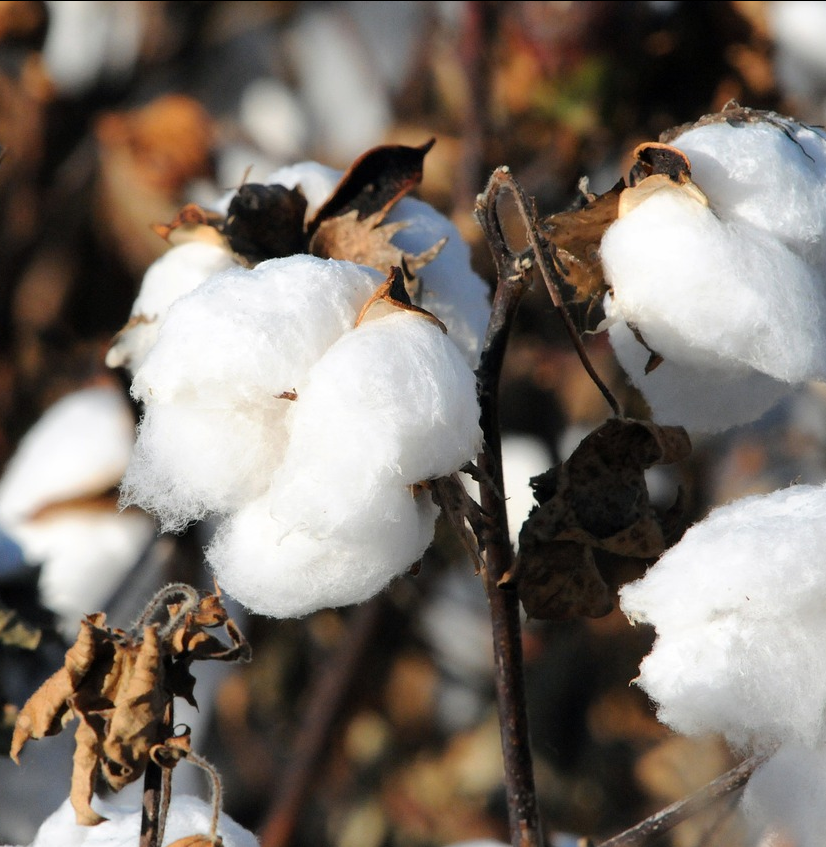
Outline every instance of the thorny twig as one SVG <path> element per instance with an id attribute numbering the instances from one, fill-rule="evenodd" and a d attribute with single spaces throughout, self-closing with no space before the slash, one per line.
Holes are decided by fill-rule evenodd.
<path id="1" fill-rule="evenodd" d="M 758 767 L 769 757 L 770 753 L 765 753 L 752 756 L 685 799 L 675 802 L 622 833 L 600 843 L 598 847 L 638 847 L 650 838 L 660 835 L 669 830 L 717 800 L 743 787 Z"/>

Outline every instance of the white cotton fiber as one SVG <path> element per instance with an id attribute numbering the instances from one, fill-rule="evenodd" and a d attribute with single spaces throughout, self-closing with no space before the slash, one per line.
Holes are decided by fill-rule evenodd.
<path id="1" fill-rule="evenodd" d="M 95 827 L 79 825 L 75 822 L 75 814 L 68 799 L 41 825 L 30 847 L 121 847 L 139 843 L 142 812 L 139 805 L 133 806 L 112 801 L 94 798 L 93 807 L 108 819 Z M 209 833 L 212 814 L 212 806 L 197 797 L 173 793 L 167 818 L 163 842 L 164 847 L 189 836 Z M 242 827 L 226 814 L 221 813 L 218 825 L 218 834 L 222 839 L 223 847 L 258 847 L 258 841 L 252 833 Z"/>
<path id="2" fill-rule="evenodd" d="M 633 385 L 643 393 L 651 411 L 652 418 L 662 425 L 680 425 L 691 431 L 720 431 L 756 420 L 793 391 L 795 387 L 746 366 L 738 367 L 710 355 L 705 362 L 689 362 L 672 358 L 666 359 L 646 375 L 645 370 L 650 354 L 638 341 L 627 324 L 618 321 L 609 327 L 609 338 L 618 361 Z"/>
<path id="3" fill-rule="evenodd" d="M 279 406 L 279 394 L 296 390 L 305 372 L 344 331 L 352 327 L 362 305 L 384 279 L 377 272 L 349 263 L 324 260 L 305 255 L 263 261 L 252 270 L 239 268 L 210 277 L 202 286 L 172 305 L 156 344 L 136 374 L 132 388 L 133 395 L 146 402 L 185 401 L 208 408 L 224 408 L 236 400 Z"/>
<path id="4" fill-rule="evenodd" d="M 290 443 L 283 467 L 278 470 L 273 487 L 273 514 L 286 521 L 310 521 L 332 528 L 343 523 L 354 501 L 370 508 L 385 485 L 406 486 L 451 473 L 477 456 L 481 445 L 476 380 L 458 349 L 436 324 L 416 314 L 398 311 L 374 320 L 366 320 L 350 333 L 345 334 L 309 372 L 306 385 L 289 415 Z M 320 497 L 329 503 L 323 514 L 317 511 Z"/>
<path id="5" fill-rule="evenodd" d="M 680 423 L 694 430 L 718 430 L 735 423 L 744 423 L 765 412 L 784 392 L 773 381 L 797 385 L 826 377 L 826 138 L 822 133 L 782 118 L 764 121 L 710 123 L 685 132 L 670 142 L 689 156 L 693 181 L 706 198 L 666 180 L 636 204 L 621 205 L 621 216 L 607 230 L 599 248 L 606 280 L 612 290 L 605 300 L 606 322 L 621 364 L 647 400 L 658 423 Z M 666 361 L 647 376 L 642 370 L 649 353 L 644 346 L 634 354 L 627 330 L 615 328 L 624 323 L 636 329 L 649 348 Z"/>
<path id="6" fill-rule="evenodd" d="M 253 612 L 278 617 L 300 617 L 322 608 L 342 606 L 362 602 L 380 591 L 421 557 L 432 540 L 438 510 L 427 491 L 415 496 L 404 487 L 390 486 L 381 492 L 381 509 L 371 512 L 354 512 L 352 521 L 333 537 L 317 538 L 310 527 L 284 535 L 282 527 L 271 518 L 269 497 L 264 497 L 246 506 L 223 525 L 207 552 L 207 559 L 221 588 Z"/>
<path id="7" fill-rule="evenodd" d="M 782 747 L 752 775 L 744 790 L 741 807 L 754 834 L 755 842 L 768 845 L 783 844 L 798 847 L 821 847 L 826 826 L 826 804 L 823 799 L 826 795 L 826 749 L 811 750 L 788 744 Z"/>
<path id="8" fill-rule="evenodd" d="M 691 163 L 692 178 L 703 190 L 718 215 L 725 220 L 739 220 L 781 240 L 800 255 L 817 263 L 822 262 L 826 227 L 826 138 L 822 129 L 810 128 L 778 117 L 776 121 L 740 124 L 718 123 L 687 131 L 674 141 L 674 145 L 687 155 Z"/>
<path id="9" fill-rule="evenodd" d="M 705 365 L 710 360 L 731 363 L 735 370 L 742 365 L 791 383 L 826 377 L 826 282 L 781 242 L 750 226 L 720 220 L 714 212 L 678 188 L 659 190 L 609 228 L 602 241 L 601 254 L 613 292 L 606 311 L 609 320 L 619 318 L 638 327 L 647 345 L 668 360 Z"/>
<path id="10" fill-rule="evenodd" d="M 182 402 L 148 405 L 141 421 L 132 459 L 121 483 L 121 505 L 136 504 L 156 515 L 164 531 L 177 531 L 213 513 L 226 513 L 259 495 L 267 488 L 273 468 L 280 464 L 285 446 L 284 414 L 290 401 L 281 399 L 279 407 L 240 404 L 232 408 L 203 408 Z"/>
<path id="11" fill-rule="evenodd" d="M 657 635 L 652 652 L 642 661 L 638 683 L 657 704 L 660 720 L 685 734 L 722 733 L 733 745 L 761 747 L 784 740 L 811 746 L 826 742 L 826 651 L 826 573 L 821 560 L 826 541 L 826 487 L 796 486 L 767 495 L 749 497 L 717 509 L 693 527 L 640 579 L 621 588 L 621 608 L 630 619 L 654 625 Z"/>
<path id="12" fill-rule="evenodd" d="M 211 275 L 236 265 L 232 254 L 229 250 L 215 244 L 199 241 L 194 241 L 172 247 L 149 267 L 142 280 L 141 287 L 130 314 L 130 322 L 116 337 L 106 356 L 106 366 L 113 368 L 123 366 L 134 372 L 139 367 L 156 341 L 159 329 L 170 307 L 175 300 L 195 289 Z"/>
<path id="13" fill-rule="evenodd" d="M 452 339 L 462 351 L 471 367 L 477 367 L 490 313 L 489 287 L 472 268 L 469 248 L 452 222 L 428 204 L 408 196 L 403 198 L 390 210 L 386 222 L 407 222 L 407 227 L 393 237 L 393 243 L 406 252 L 417 254 L 427 251 L 444 238 L 448 240 L 437 257 L 417 272 L 421 282 L 421 291 L 416 303 L 436 315 L 445 324 Z M 269 184 L 279 184 L 289 188 L 300 186 L 308 201 L 307 220 L 311 219 L 335 189 L 343 173 L 314 162 L 305 162 L 280 169 L 268 177 Z"/>
<path id="14" fill-rule="evenodd" d="M 97 386 L 83 389 L 64 396 L 51 406 L 25 435 L 6 467 L 0 483 L 0 520 L 8 527 L 31 516 L 46 506 L 74 498 L 94 496 L 103 493 L 117 485 L 129 461 L 134 437 L 134 422 L 126 399 L 115 386 Z"/>

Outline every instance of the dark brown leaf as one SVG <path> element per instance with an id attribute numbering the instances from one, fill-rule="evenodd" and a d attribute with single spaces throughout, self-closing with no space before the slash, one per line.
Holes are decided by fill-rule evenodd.
<path id="1" fill-rule="evenodd" d="M 505 575 L 504 583 L 515 581 L 525 610 L 536 617 L 563 618 L 583 614 L 594 616 L 611 610 L 604 602 L 608 592 L 593 562 L 593 547 L 626 557 L 647 558 L 658 556 L 665 548 L 667 530 L 673 528 L 674 514 L 669 514 L 667 520 L 652 510 L 643 471 L 655 464 L 670 464 L 686 458 L 691 450 L 688 436 L 682 427 L 661 427 L 649 422 L 613 418 L 586 437 L 566 462 L 531 480 L 539 506 L 528 516 L 519 536 L 519 553 L 514 574 Z"/>
<path id="2" fill-rule="evenodd" d="M 401 145 L 383 145 L 369 150 L 355 161 L 341 179 L 329 198 L 317 212 L 306 228 L 311 237 L 325 220 L 355 212 L 357 221 L 378 214 L 382 221 L 391 207 L 422 181 L 424 157 L 434 144 L 435 138 L 419 147 L 412 147 Z"/>

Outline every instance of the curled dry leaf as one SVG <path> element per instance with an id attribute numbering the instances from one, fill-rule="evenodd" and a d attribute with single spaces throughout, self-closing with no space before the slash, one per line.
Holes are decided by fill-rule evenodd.
<path id="1" fill-rule="evenodd" d="M 63 666 L 43 684 L 21 709 L 16 722 L 10 752 L 16 763 L 26 741 L 56 734 L 75 717 L 78 721 L 70 798 L 79 824 L 94 825 L 104 820 L 90 806 L 95 781 L 100 775 L 115 792 L 141 777 L 152 753 L 170 741 L 171 704 L 176 695 L 195 703 L 193 692 L 195 680 L 189 669 L 193 660 L 216 659 L 230 661 L 249 659 L 249 645 L 222 606 L 219 594 L 199 596 L 194 591 L 182 601 L 172 599 L 182 592 L 173 592 L 165 605 L 165 620 L 145 624 L 139 636 L 106 626 L 104 613 L 89 615 L 82 623 L 77 641 L 66 653 Z M 206 630 L 224 626 L 229 645 Z M 168 756 L 170 766 L 179 758 Z"/>
<path id="2" fill-rule="evenodd" d="M 399 267 L 391 267 L 386 280 L 365 303 L 355 321 L 356 328 L 369 317 L 376 318 L 394 311 L 399 310 L 413 313 L 422 317 L 438 326 L 443 333 L 447 334 L 447 328 L 437 317 L 430 312 L 412 303 L 404 283 L 402 271 Z"/>
<path id="3" fill-rule="evenodd" d="M 658 426 L 650 422 L 612 418 L 586 437 L 566 462 L 531 480 L 538 504 L 521 529 L 516 570 L 503 578 L 503 584 L 515 583 L 524 608 L 532 618 L 563 619 L 580 615 L 599 617 L 612 609 L 609 589 L 598 572 L 593 553 L 595 548 L 625 557 L 650 558 L 661 554 L 681 509 L 680 499 L 664 516 L 656 513 L 650 503 L 643 471 L 655 464 L 670 464 L 688 457 L 691 443 L 683 427 Z"/>

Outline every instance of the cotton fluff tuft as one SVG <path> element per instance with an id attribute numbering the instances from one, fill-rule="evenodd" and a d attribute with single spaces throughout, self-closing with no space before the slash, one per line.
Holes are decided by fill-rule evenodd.
<path id="1" fill-rule="evenodd" d="M 130 312 L 130 322 L 116 337 L 106 356 L 106 365 L 111 368 L 124 367 L 133 372 L 140 366 L 157 339 L 159 330 L 172 303 L 177 299 L 195 289 L 212 274 L 237 265 L 230 251 L 218 245 L 202 241 L 192 241 L 172 247 L 151 265 L 144 275 L 139 292 Z"/>
<path id="2" fill-rule="evenodd" d="M 826 749 L 811 750 L 788 744 L 782 747 L 752 775 L 744 791 L 742 805 L 745 816 L 754 832 L 755 842 L 769 845 L 789 844 L 798 847 L 821 847 L 826 826 L 826 805 L 822 802 L 826 792 Z"/>
<path id="3" fill-rule="evenodd" d="M 142 808 L 96 798 L 93 806 L 108 819 L 94 827 L 76 824 L 75 813 L 68 799 L 41 825 L 30 847 L 53 847 L 58 844 L 64 847 L 121 847 L 125 845 L 138 843 L 141 830 Z M 169 845 L 178 840 L 192 835 L 209 833 L 213 807 L 195 796 L 172 794 L 162 845 Z M 258 847 L 258 842 L 254 835 L 222 812 L 218 824 L 218 833 L 221 837 L 224 847 Z"/>
<path id="4" fill-rule="evenodd" d="M 406 227 L 394 236 L 393 243 L 404 251 L 415 254 L 428 250 L 443 238 L 448 238 L 440 253 L 416 273 L 422 284 L 419 305 L 436 315 L 447 326 L 450 337 L 464 354 L 471 367 L 477 366 L 490 314 L 489 290 L 487 284 L 471 268 L 470 249 L 454 224 L 428 204 L 411 197 L 403 197 L 389 212 L 386 222 L 405 222 Z M 267 183 L 291 188 L 300 187 L 308 202 L 306 217 L 310 220 L 335 188 L 344 173 L 311 161 L 280 168 L 268 177 Z"/>
<path id="5" fill-rule="evenodd" d="M 219 273 L 171 305 L 155 345 L 134 377 L 132 393 L 146 404 L 134 456 L 122 484 L 122 498 L 156 512 L 165 528 L 179 529 L 191 521 L 217 514 L 225 518 L 207 555 L 222 588 L 255 612 L 280 616 L 303 615 L 322 607 L 346 605 L 368 599 L 420 558 L 432 539 L 438 510 L 425 486 L 428 479 L 451 474 L 476 457 L 481 445 L 476 379 L 461 351 L 435 321 L 412 310 L 364 308 L 384 279 L 378 272 L 354 264 L 302 255 L 262 262 L 254 270 L 235 269 Z"/>
<path id="6" fill-rule="evenodd" d="M 610 291 L 605 303 L 610 338 L 622 366 L 646 398 L 658 423 L 681 423 L 697 430 L 712 430 L 753 420 L 801 382 L 826 379 L 826 138 L 820 132 L 790 122 L 709 123 L 682 134 L 671 142 L 691 159 L 693 181 L 708 198 L 709 206 L 673 183 L 651 193 L 607 229 L 599 250 Z M 637 328 L 648 347 L 664 357 L 665 362 L 646 375 L 647 350 L 634 351 L 626 325 Z M 730 398 L 721 420 L 714 416 L 728 393 Z M 708 371 L 708 378 L 697 378 L 701 371 Z"/>
<path id="7" fill-rule="evenodd" d="M 359 266 L 302 255 L 262 262 L 252 270 L 238 268 L 219 273 L 171 305 L 157 341 L 133 379 L 132 394 L 146 404 L 132 462 L 122 482 L 122 502 L 139 504 L 158 515 L 164 528 L 176 530 L 211 513 L 226 513 L 261 494 L 268 484 L 272 469 L 281 462 L 285 440 L 284 418 L 292 402 L 285 397 L 302 390 L 306 371 L 342 333 L 353 325 L 361 306 L 381 281 L 381 274 Z"/>
<path id="8" fill-rule="evenodd" d="M 812 747 L 826 742 L 826 655 L 822 648 L 826 634 L 826 573 L 822 565 L 822 552 L 826 543 L 826 487 L 796 486 L 767 495 L 751 496 L 717 509 L 693 527 L 640 579 L 620 589 L 621 608 L 632 621 L 652 624 L 657 630 L 652 652 L 643 660 L 637 682 L 658 705 L 658 717 L 665 723 L 683 734 L 722 733 L 733 746 L 763 748 L 778 742 L 790 742 Z"/>

